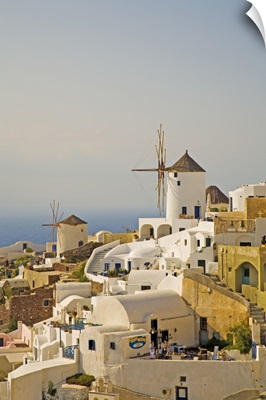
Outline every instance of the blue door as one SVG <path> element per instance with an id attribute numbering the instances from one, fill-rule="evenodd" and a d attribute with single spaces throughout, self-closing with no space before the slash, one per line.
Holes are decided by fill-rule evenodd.
<path id="1" fill-rule="evenodd" d="M 194 209 L 194 213 L 195 219 L 199 219 L 200 217 L 200 206 L 195 206 Z"/>
<path id="2" fill-rule="evenodd" d="M 176 387 L 176 400 L 188 400 L 188 391 L 187 387 Z"/>
<path id="3" fill-rule="evenodd" d="M 117 272 L 118 273 L 121 267 L 121 263 L 115 263 L 115 268 Z"/>
<path id="4" fill-rule="evenodd" d="M 250 283 L 250 268 L 248 267 L 243 267 L 242 270 L 242 284 L 249 285 Z"/>

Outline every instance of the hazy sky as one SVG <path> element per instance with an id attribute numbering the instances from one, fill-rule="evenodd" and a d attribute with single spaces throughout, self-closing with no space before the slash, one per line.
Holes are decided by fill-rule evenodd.
<path id="1" fill-rule="evenodd" d="M 245 0 L 9 0 L 0 0 L 0 52 L 1 56 L 0 107 L 1 190 L 0 213 L 7 215 L 21 210 L 36 212 L 49 209 L 49 204 L 54 198 L 67 213 L 76 213 L 80 210 L 156 208 L 156 174 L 133 174 L 130 169 L 156 166 L 155 147 L 157 130 L 161 122 L 165 131 L 165 145 L 167 149 L 167 165 L 173 164 L 187 151 L 206 171 L 206 185 L 216 184 L 225 194 L 243 184 L 266 181 L 265 164 L 266 106 L 266 50 L 258 30 L 245 14 L 251 5 Z"/>

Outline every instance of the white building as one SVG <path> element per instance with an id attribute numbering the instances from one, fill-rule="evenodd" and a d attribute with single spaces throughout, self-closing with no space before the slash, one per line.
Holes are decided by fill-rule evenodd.
<path id="1" fill-rule="evenodd" d="M 119 370 L 120 366 L 123 365 L 126 359 L 143 355 L 148 353 L 151 340 L 157 345 L 159 341 L 167 340 L 189 346 L 195 345 L 195 339 L 194 318 L 193 311 L 189 308 L 181 297 L 173 290 L 158 290 L 150 291 L 148 290 L 144 293 L 138 293 L 133 295 L 129 295 L 105 297 L 98 303 L 94 310 L 91 320 L 91 325 L 86 325 L 80 336 L 81 368 L 88 373 L 98 376 L 102 374 L 111 375 L 113 370 Z"/>
<path id="2" fill-rule="evenodd" d="M 266 196 L 266 182 L 261 182 L 258 184 L 246 184 L 234 190 L 229 192 L 229 210 L 232 211 L 244 211 L 245 203 L 245 199 L 249 197 L 256 197 L 265 198 Z"/>

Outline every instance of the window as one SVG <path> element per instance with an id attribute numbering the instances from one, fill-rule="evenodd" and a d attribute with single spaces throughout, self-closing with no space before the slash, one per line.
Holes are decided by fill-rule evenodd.
<path id="1" fill-rule="evenodd" d="M 109 263 L 105 263 L 104 266 L 104 270 L 107 271 L 109 270 L 110 264 Z"/>
<path id="2" fill-rule="evenodd" d="M 67 271 L 65 272 L 69 272 L 70 269 L 69 266 L 66 266 L 65 270 Z"/>
<path id="3" fill-rule="evenodd" d="M 244 277 L 249 277 L 249 268 L 244 268 Z"/>
<path id="4" fill-rule="evenodd" d="M 180 227 L 179 230 L 179 232 L 184 231 L 186 229 L 182 227 Z"/>
<path id="5" fill-rule="evenodd" d="M 115 350 L 115 342 L 110 342 L 110 349 Z"/>
<path id="6" fill-rule="evenodd" d="M 81 228 L 81 232 L 83 232 L 83 228 Z"/>
<path id="7" fill-rule="evenodd" d="M 205 260 L 198 260 L 198 266 L 201 267 L 205 267 Z"/>
<path id="8" fill-rule="evenodd" d="M 197 240 L 197 247 L 200 247 L 200 240 Z"/>
<path id="9" fill-rule="evenodd" d="M 187 213 L 187 208 L 188 207 L 184 206 L 182 208 L 182 215 L 186 215 Z"/>
<path id="10" fill-rule="evenodd" d="M 94 351 L 96 350 L 95 340 L 89 340 L 88 345 L 88 349 Z"/>
<path id="11" fill-rule="evenodd" d="M 186 376 L 180 376 L 180 382 L 186 382 Z"/>
<path id="12" fill-rule="evenodd" d="M 177 186 L 180 186 L 181 184 L 181 182 L 179 181 L 177 181 Z"/>
<path id="13" fill-rule="evenodd" d="M 32 288 L 35 288 L 35 281 L 33 279 L 32 284 Z"/>
<path id="14" fill-rule="evenodd" d="M 251 242 L 240 242 L 240 246 L 251 246 Z"/>
<path id="15" fill-rule="evenodd" d="M 84 246 L 82 245 L 84 244 L 83 241 L 79 241 L 78 243 L 78 247 Z"/>
<path id="16" fill-rule="evenodd" d="M 205 317 L 200 317 L 200 330 L 207 330 L 207 318 Z"/>
<path id="17" fill-rule="evenodd" d="M 187 246 L 187 239 L 184 239 L 184 245 Z"/>
<path id="18" fill-rule="evenodd" d="M 176 172 L 174 172 L 174 177 L 178 177 L 178 173 Z"/>
<path id="19" fill-rule="evenodd" d="M 151 287 L 147 285 L 143 285 L 142 287 L 141 285 L 141 290 L 150 290 L 151 288 Z"/>
<path id="20" fill-rule="evenodd" d="M 211 238 L 206 238 L 206 247 L 210 247 L 211 245 Z"/>
<path id="21" fill-rule="evenodd" d="M 43 302 L 43 306 L 46 307 L 50 306 L 49 305 L 49 300 L 47 299 L 46 298 Z"/>

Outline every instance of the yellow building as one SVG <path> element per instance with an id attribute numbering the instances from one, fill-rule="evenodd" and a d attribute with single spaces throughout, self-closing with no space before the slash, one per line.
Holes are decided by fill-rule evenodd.
<path id="1" fill-rule="evenodd" d="M 218 248 L 218 273 L 221 280 L 228 286 L 236 292 L 241 293 L 253 303 L 256 303 L 266 311 L 266 248 L 264 245 L 258 246 L 234 246 L 220 245 Z"/>

